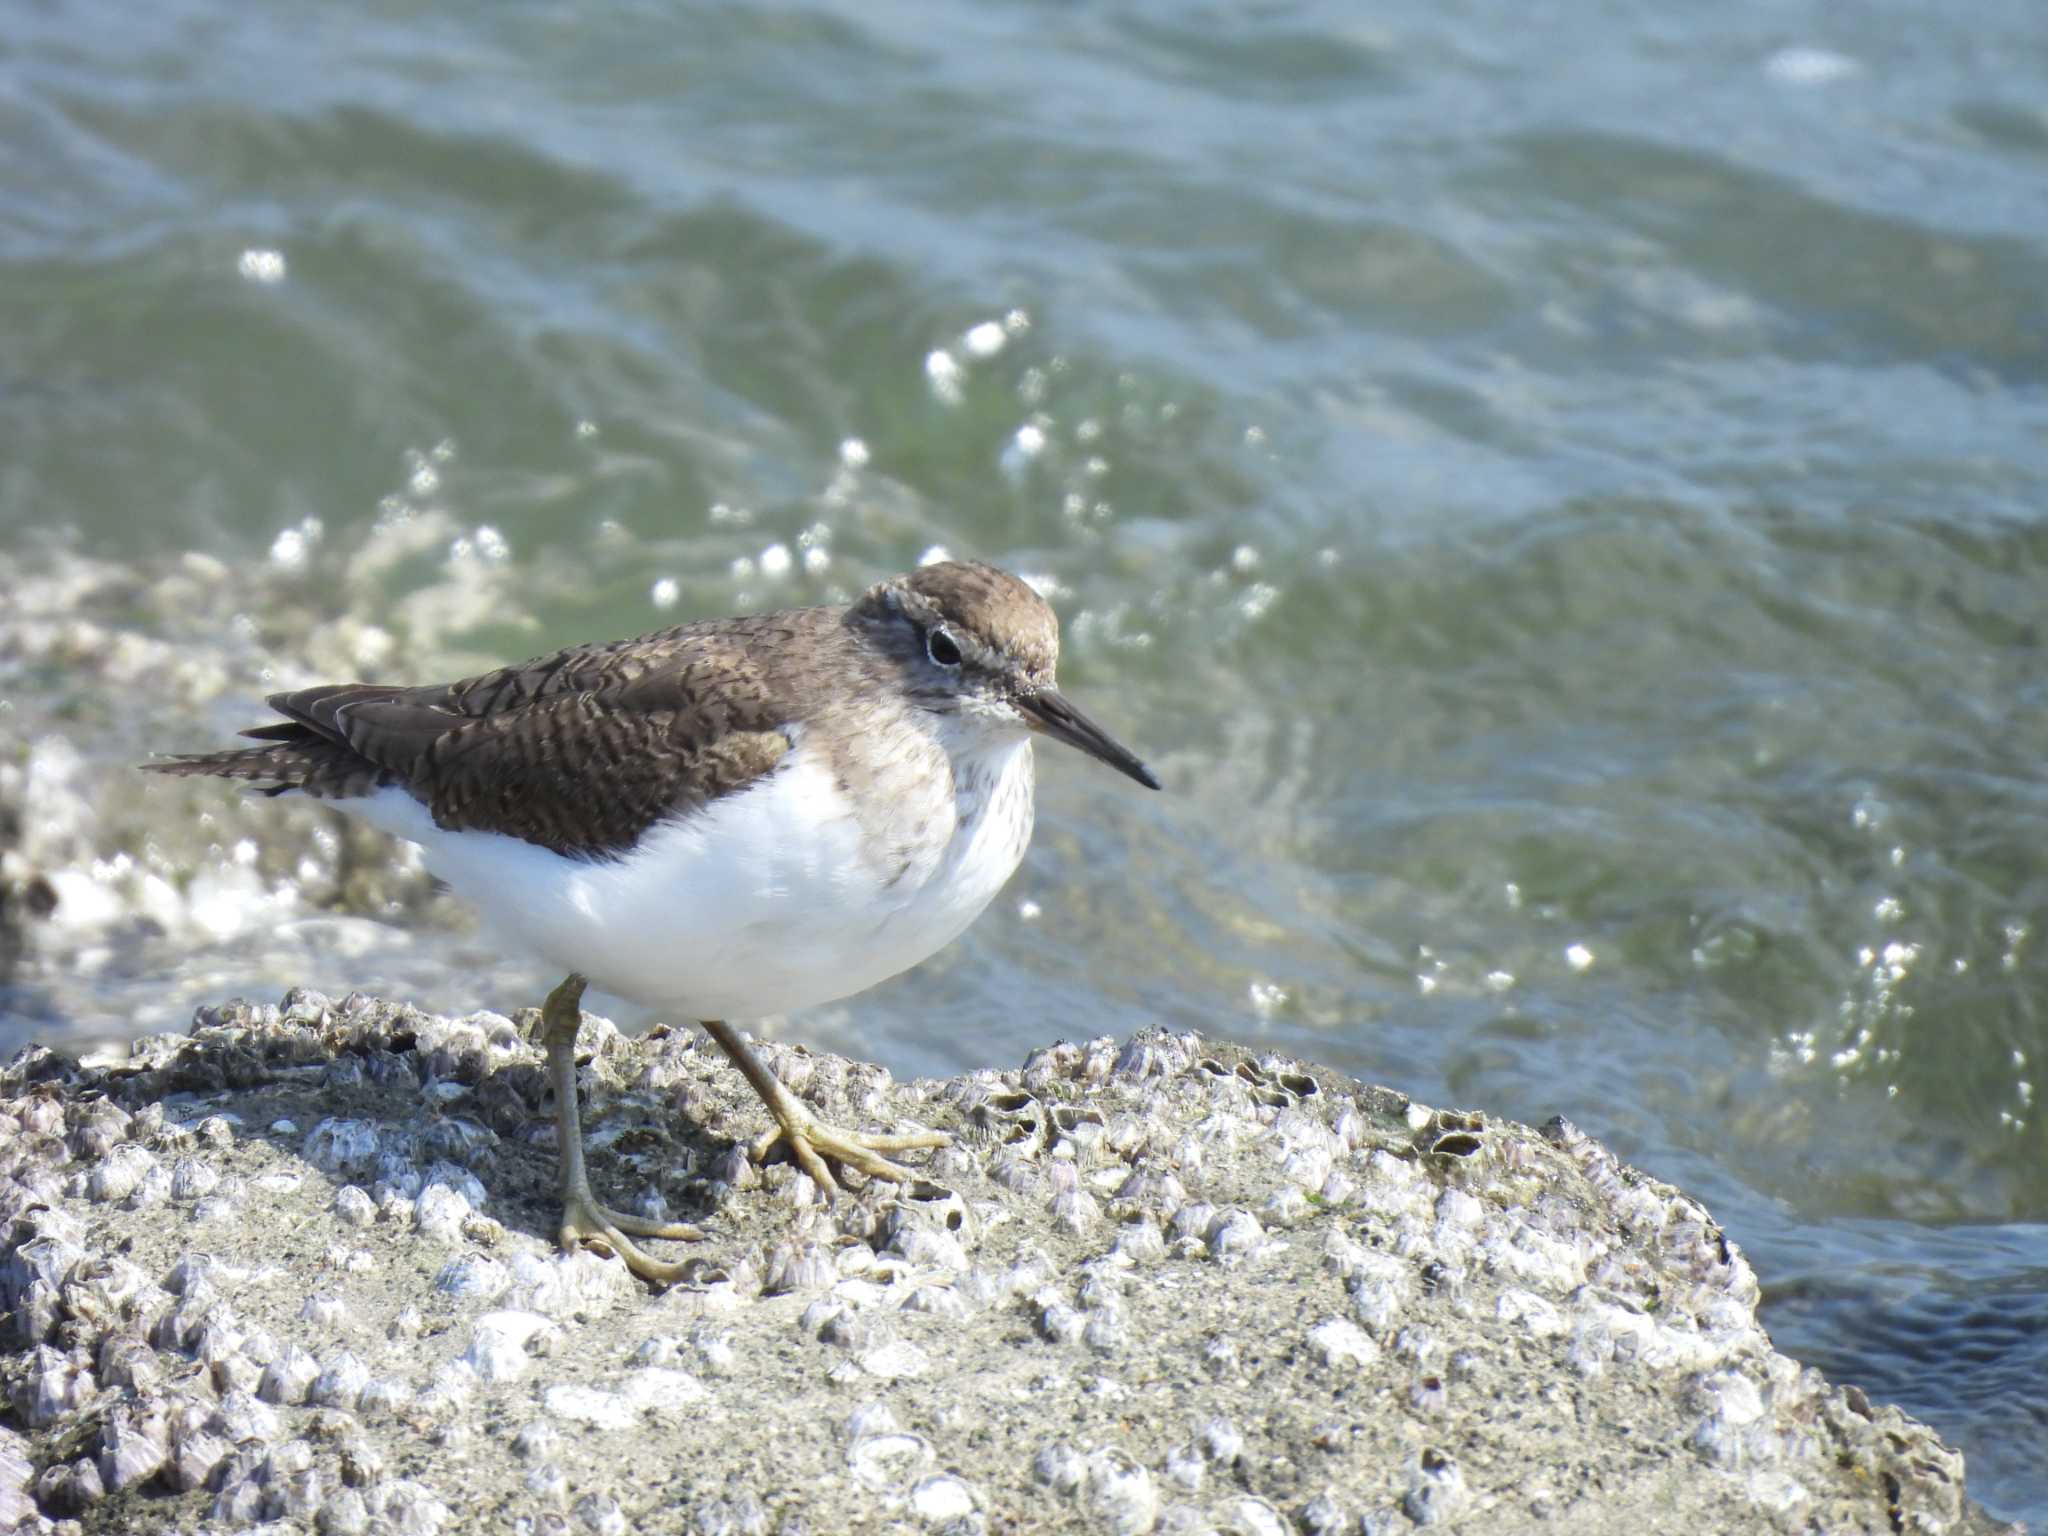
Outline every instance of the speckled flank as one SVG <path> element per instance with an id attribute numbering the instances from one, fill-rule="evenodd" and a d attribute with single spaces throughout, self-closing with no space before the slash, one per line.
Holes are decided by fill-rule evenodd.
<path id="1" fill-rule="evenodd" d="M 1994 1528 L 1964 1496 L 1962 1459 L 1922 1426 L 1775 1353 L 1756 1320 L 1757 1279 L 1705 1210 L 1558 1121 L 1543 1131 L 1422 1106 L 1304 1065 L 1178 1034 L 1055 1045 L 1014 1071 L 899 1085 L 878 1069 L 782 1046 L 760 1048 L 792 1090 L 844 1124 L 933 1123 L 956 1133 L 910 1186 L 861 1188 L 830 1206 L 787 1164 L 756 1170 L 736 1143 L 760 1128 L 753 1096 L 691 1032 L 628 1041 L 599 1019 L 584 1023 L 594 1176 L 642 1214 L 704 1219 L 689 1282 L 652 1295 L 610 1257 L 553 1252 L 553 1156 L 532 1016 L 441 1018 L 366 998 L 294 993 L 278 1008 L 231 1004 L 90 1068 L 34 1048 L 0 1078 L 0 1298 L 12 1310 L 4 1372 L 14 1417 L 0 1432 L 0 1529 L 67 1531 L 568 1532 L 1396 1532 L 1417 1524 L 1463 1530 L 1983 1532 Z"/>

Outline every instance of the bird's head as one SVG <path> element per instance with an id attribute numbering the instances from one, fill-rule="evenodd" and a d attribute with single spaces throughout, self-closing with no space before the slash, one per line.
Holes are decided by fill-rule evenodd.
<path id="1" fill-rule="evenodd" d="M 853 607 L 848 617 L 898 669 L 916 705 L 994 732 L 1037 732 L 1071 744 L 1148 787 L 1161 787 L 1146 765 L 1066 700 L 1055 685 L 1059 640 L 1057 619 L 1048 603 L 1024 581 L 996 567 L 977 562 L 939 562 L 876 584 Z"/>

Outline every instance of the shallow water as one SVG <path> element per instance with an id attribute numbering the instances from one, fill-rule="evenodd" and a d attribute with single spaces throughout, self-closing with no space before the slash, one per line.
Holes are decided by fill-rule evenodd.
<path id="1" fill-rule="evenodd" d="M 0 789 L 29 809 L 5 874 L 59 898 L 16 961 L 0 1035 L 103 1038 L 176 1025 L 201 998 L 373 985 L 454 1009 L 521 1004 L 545 978 L 493 952 L 390 846 L 302 811 L 133 776 L 137 754 L 209 745 L 256 718 L 263 691 L 347 673 L 411 679 L 709 612 L 837 599 L 937 548 L 995 557 L 1051 585 L 1067 630 L 1063 682 L 1161 770 L 1156 797 L 1066 754 L 1041 754 L 1041 829 L 1026 871 L 966 941 L 910 978 L 776 1028 L 918 1073 L 1013 1061 L 1042 1041 L 1168 1023 L 1272 1043 L 1416 1094 L 1539 1121 L 1560 1112 L 1708 1201 L 1757 1263 L 1781 1346 L 1932 1421 L 1970 1454 L 1973 1492 L 1997 1512 L 2048 1520 L 2048 1141 L 2037 1114 L 2048 748 L 2040 632 L 2048 496 L 2048 33 L 2032 0 L 1957 9 L 1439 5 L 850 7 L 246 6 L 186 0 L 143 9 L 48 3 L 9 20 L 0 76 Z"/>

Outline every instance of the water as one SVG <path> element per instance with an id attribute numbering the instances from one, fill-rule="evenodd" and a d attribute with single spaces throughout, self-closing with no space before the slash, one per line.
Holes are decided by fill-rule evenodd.
<path id="1" fill-rule="evenodd" d="M 0 799 L 26 807 L 4 875 L 27 922 L 0 1034 L 103 1039 L 176 1024 L 201 998 L 380 985 L 443 1007 L 517 1006 L 548 979 L 491 950 L 391 847 L 305 812 L 132 775 L 137 753 L 216 744 L 268 690 L 350 673 L 414 679 L 701 613 L 838 598 L 938 547 L 994 557 L 1053 584 L 1068 633 L 1063 682 L 1168 780 L 1154 797 L 1069 755 L 1043 755 L 1041 832 L 1025 873 L 965 942 L 912 977 L 777 1028 L 914 1073 L 1015 1061 L 1035 1043 L 1164 1022 L 1271 1044 L 1440 1101 L 1538 1120 L 1560 1111 L 1708 1201 L 1757 1262 L 1780 1346 L 1929 1419 L 1970 1454 L 1973 1492 L 2000 1514 L 2048 1519 L 2048 1142 L 2038 1110 L 2048 800 L 2040 596 L 2048 569 L 2048 31 L 2035 0 L 1924 7 L 1417 4 L 753 7 L 278 5 L 16 5 L 0 58 Z"/>

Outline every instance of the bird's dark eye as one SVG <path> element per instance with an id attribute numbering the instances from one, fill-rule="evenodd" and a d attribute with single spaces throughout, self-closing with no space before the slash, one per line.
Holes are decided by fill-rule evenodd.
<path id="1" fill-rule="evenodd" d="M 927 655 L 934 664 L 947 668 L 955 668 L 961 665 L 963 658 L 960 646 L 945 627 L 934 627 L 926 633 Z"/>

